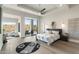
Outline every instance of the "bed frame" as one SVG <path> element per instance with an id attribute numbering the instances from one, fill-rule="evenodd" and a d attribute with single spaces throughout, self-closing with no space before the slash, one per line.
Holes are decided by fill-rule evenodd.
<path id="1" fill-rule="evenodd" d="M 49 31 L 54 31 L 52 30 L 57 31 L 59 31 L 60 39 L 57 40 L 60 40 L 68 42 L 68 40 L 69 36 L 66 36 L 61 33 L 63 33 L 62 29 L 46 29 Z"/>
<path id="2" fill-rule="evenodd" d="M 62 29 L 46 29 L 49 31 L 54 31 L 52 30 L 57 31 L 59 31 L 60 38 L 57 40 L 53 42 L 53 44 L 59 40 L 62 40 Z M 36 39 L 38 42 L 37 36 Z M 51 42 L 50 46 L 52 44 Z"/>
<path id="3" fill-rule="evenodd" d="M 62 29 L 46 29 L 49 31 L 54 31 L 52 30 L 57 31 L 59 31 L 60 39 L 61 41 L 62 35 Z"/>

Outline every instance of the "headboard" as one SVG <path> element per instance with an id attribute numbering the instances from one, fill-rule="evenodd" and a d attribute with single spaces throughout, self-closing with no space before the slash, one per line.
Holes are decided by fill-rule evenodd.
<path id="1" fill-rule="evenodd" d="M 62 29 L 46 29 L 49 31 L 53 31 L 53 30 L 55 31 L 59 31 L 60 36 L 60 40 L 62 36 Z"/>
<path id="2" fill-rule="evenodd" d="M 59 34 L 62 35 L 62 29 L 46 29 L 49 31 L 53 31 L 54 30 L 55 31 L 59 31 Z"/>

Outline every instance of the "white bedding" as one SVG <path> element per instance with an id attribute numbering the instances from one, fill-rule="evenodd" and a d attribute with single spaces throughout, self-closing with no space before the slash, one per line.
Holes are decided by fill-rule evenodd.
<path id="1" fill-rule="evenodd" d="M 59 39 L 60 37 L 59 33 L 55 33 L 51 34 L 47 33 L 42 33 L 44 34 L 37 34 L 37 39 L 40 40 L 41 40 L 48 43 L 48 45 L 53 42 Z"/>

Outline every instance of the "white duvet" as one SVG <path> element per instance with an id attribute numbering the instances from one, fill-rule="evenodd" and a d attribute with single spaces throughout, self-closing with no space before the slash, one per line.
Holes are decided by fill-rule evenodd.
<path id="1" fill-rule="evenodd" d="M 45 33 L 41 34 L 37 34 L 37 39 L 40 40 L 41 40 L 48 43 L 48 45 L 53 42 L 59 39 L 60 37 L 60 35 L 56 33 L 51 34 Z"/>

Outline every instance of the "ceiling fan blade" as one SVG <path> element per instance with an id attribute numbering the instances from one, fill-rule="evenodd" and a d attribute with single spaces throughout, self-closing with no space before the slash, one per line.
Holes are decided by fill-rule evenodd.
<path id="1" fill-rule="evenodd" d="M 42 12 L 47 9 L 45 8 L 44 8 L 40 11 Z"/>

